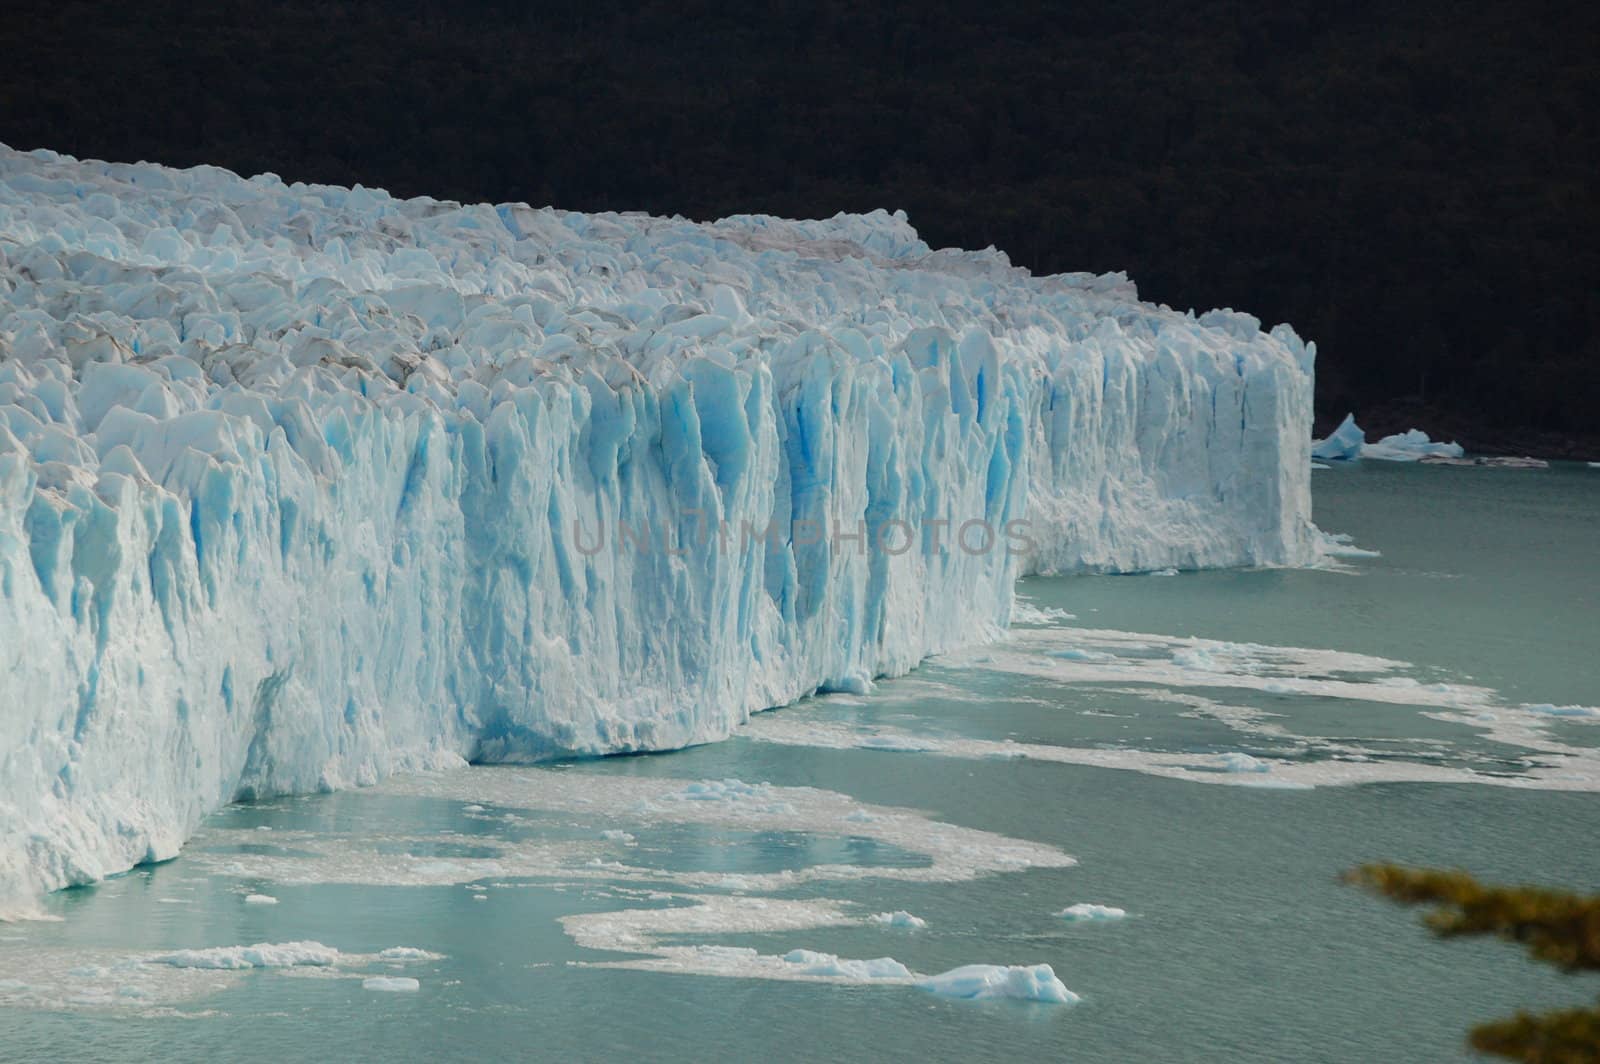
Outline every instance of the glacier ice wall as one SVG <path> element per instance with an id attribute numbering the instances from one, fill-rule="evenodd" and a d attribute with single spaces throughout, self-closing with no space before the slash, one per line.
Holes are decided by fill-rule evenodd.
<path id="1" fill-rule="evenodd" d="M 0 148 L 0 891 L 51 889 L 173 855 L 203 815 L 236 797 L 360 784 L 406 767 L 673 747 L 724 736 L 753 711 L 908 670 L 929 653 L 994 635 L 1007 621 L 1018 572 L 1300 563 L 1310 556 L 1308 442 L 1313 346 L 1239 313 L 1182 314 L 1144 304 L 1121 275 L 1033 277 L 996 252 L 930 251 L 899 213 L 799 222 L 744 216 L 713 222 L 441 202 L 198 169 L 98 163 Z"/>

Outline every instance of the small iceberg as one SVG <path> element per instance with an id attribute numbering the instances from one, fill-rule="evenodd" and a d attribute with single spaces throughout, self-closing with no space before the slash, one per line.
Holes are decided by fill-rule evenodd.
<path id="1" fill-rule="evenodd" d="M 1427 458 L 1435 460 L 1462 459 L 1465 451 L 1459 444 L 1433 441 L 1425 432 L 1414 428 L 1402 433 L 1386 436 L 1374 443 L 1366 443 L 1364 432 L 1354 420 L 1353 414 L 1349 414 L 1327 438 L 1312 441 L 1311 457 L 1323 461 L 1347 461 L 1364 458 L 1391 461 L 1417 461 Z"/>
<path id="2" fill-rule="evenodd" d="M 277 897 L 256 893 L 250 893 L 245 896 L 244 903 L 250 905 L 275 905 L 279 903 Z"/>
<path id="3" fill-rule="evenodd" d="M 378 976 L 365 978 L 362 983 L 363 989 L 378 992 L 417 992 L 420 987 L 419 979 L 404 977 Z"/>
<path id="4" fill-rule="evenodd" d="M 259 943 L 252 945 L 180 950 L 147 958 L 147 962 L 179 968 L 237 970 L 254 968 L 329 967 L 338 964 L 341 956 L 338 950 L 314 941 L 297 941 L 285 943 Z"/>
<path id="5" fill-rule="evenodd" d="M 963 1000 L 985 1000 L 1002 999 L 1059 1004 L 1072 1004 L 1080 1001 L 1079 996 L 1066 988 L 1048 964 L 1028 966 L 1009 966 L 973 964 L 920 980 L 919 987 L 938 996 Z"/>
<path id="6" fill-rule="evenodd" d="M 916 929 L 925 928 L 927 921 L 904 910 L 898 910 L 893 912 L 878 913 L 869 917 L 870 922 L 889 927 Z"/>
<path id="7" fill-rule="evenodd" d="M 1072 922 L 1106 922 L 1122 920 L 1127 916 L 1126 911 L 1121 908 L 1092 903 L 1076 903 L 1055 914 L 1059 918 Z"/>
<path id="8" fill-rule="evenodd" d="M 891 958 L 885 957 L 865 960 L 843 959 L 835 955 L 803 949 L 795 949 L 784 955 L 781 960 L 798 968 L 797 974 L 844 979 L 860 982 L 869 982 L 883 980 L 909 981 L 913 975 L 906 966 Z"/>
<path id="9" fill-rule="evenodd" d="M 1359 458 L 1365 442 L 1365 432 L 1355 423 L 1353 414 L 1348 414 L 1331 435 L 1323 440 L 1313 440 L 1311 454 L 1313 458 L 1325 461 L 1345 461 Z"/>
<path id="10" fill-rule="evenodd" d="M 1232 773 L 1265 773 L 1271 771 L 1271 765 L 1249 754 L 1237 751 L 1233 751 L 1218 756 L 1218 768 L 1222 771 Z"/>
<path id="11" fill-rule="evenodd" d="M 1596 707 L 1577 705 L 1555 705 L 1547 704 L 1531 704 L 1523 707 L 1526 712 L 1544 716 L 1580 720 L 1600 719 L 1600 707 Z"/>
<path id="12" fill-rule="evenodd" d="M 1424 458 L 1436 458 L 1461 459 L 1464 454 L 1463 448 L 1455 442 L 1446 443 L 1432 441 L 1427 434 L 1416 428 L 1403 433 L 1385 437 L 1374 443 L 1365 445 L 1361 448 L 1360 457 L 1393 461 L 1417 461 Z"/>

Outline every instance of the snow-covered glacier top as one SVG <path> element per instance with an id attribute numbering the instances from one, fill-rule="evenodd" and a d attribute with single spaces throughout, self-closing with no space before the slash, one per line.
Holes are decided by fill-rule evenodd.
<path id="1" fill-rule="evenodd" d="M 0 148 L 0 891 L 56 887 L 173 854 L 203 814 L 240 795 L 354 785 L 409 766 L 667 747 L 722 737 L 751 713 L 823 688 L 860 688 L 944 648 L 989 637 L 1007 622 L 1018 572 L 1301 563 L 1310 555 L 1308 447 L 1313 346 L 1242 313 L 1184 314 L 1142 303 L 1123 275 L 1033 277 L 997 252 L 931 251 L 900 213 L 797 222 L 750 215 L 713 222 L 444 202 L 226 173 L 94 162 Z"/>

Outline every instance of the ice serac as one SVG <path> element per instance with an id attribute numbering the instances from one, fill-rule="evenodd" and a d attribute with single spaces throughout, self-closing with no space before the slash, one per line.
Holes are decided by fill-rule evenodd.
<path id="1" fill-rule="evenodd" d="M 750 713 L 825 688 L 860 689 L 939 650 L 989 637 L 1007 623 L 1018 572 L 1301 563 L 1311 556 L 1308 484 L 1312 346 L 1241 313 L 1182 314 L 1144 304 L 1121 275 L 1032 277 L 997 252 L 931 251 L 899 213 L 800 222 L 741 216 L 715 222 L 451 203 L 227 173 L 93 162 L 0 148 L 0 884 L 49 889 L 173 855 L 202 815 L 239 796 L 343 787 L 414 767 L 672 747 L 724 737 Z"/>

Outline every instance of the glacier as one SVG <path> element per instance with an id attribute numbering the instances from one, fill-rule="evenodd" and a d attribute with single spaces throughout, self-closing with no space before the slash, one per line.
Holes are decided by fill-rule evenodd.
<path id="1" fill-rule="evenodd" d="M 746 215 L 714 221 L 459 203 L 196 169 L 98 162 L 0 147 L 0 897 L 23 897 L 174 856 L 204 815 L 235 799 L 363 785 L 402 770 L 678 747 L 725 737 L 753 713 L 823 690 L 863 690 L 937 652 L 995 637 L 1010 621 L 1014 578 L 1031 571 L 1148 571 L 1310 562 L 1309 446 L 1314 344 L 1239 312 L 1182 313 L 1144 303 L 1123 274 L 1034 277 L 996 251 L 932 250 L 899 212 L 796 221 Z"/>

